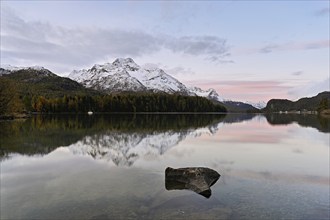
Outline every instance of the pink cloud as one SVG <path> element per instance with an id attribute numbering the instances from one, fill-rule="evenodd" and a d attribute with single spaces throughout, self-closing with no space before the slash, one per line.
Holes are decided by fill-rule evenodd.
<path id="1" fill-rule="evenodd" d="M 288 99 L 292 98 L 288 92 L 294 88 L 294 86 L 290 86 L 285 82 L 268 80 L 260 81 L 245 81 L 241 80 L 235 81 L 216 81 L 192 81 L 187 83 L 192 84 L 199 86 L 203 89 L 207 89 L 212 88 L 218 91 L 219 95 L 222 97 L 234 100 L 247 101 L 264 101 L 266 102 L 273 98 L 277 98 Z"/>

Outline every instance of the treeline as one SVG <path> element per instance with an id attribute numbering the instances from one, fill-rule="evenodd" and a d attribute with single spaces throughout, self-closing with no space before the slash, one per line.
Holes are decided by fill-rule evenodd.
<path id="1" fill-rule="evenodd" d="M 226 112 L 226 108 L 219 104 L 215 104 L 206 98 L 200 97 L 194 97 L 178 95 L 156 94 L 122 94 L 118 95 L 110 95 L 88 96 L 65 96 L 58 98 L 52 98 L 41 96 L 36 96 L 30 97 L 26 96 L 21 98 L 22 104 L 24 102 L 25 110 L 28 111 L 43 113 L 53 113 L 70 112 L 75 113 L 92 111 L 95 112 Z"/>

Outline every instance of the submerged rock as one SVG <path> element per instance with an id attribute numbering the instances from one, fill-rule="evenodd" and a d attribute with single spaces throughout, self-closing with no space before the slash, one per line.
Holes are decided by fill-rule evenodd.
<path id="1" fill-rule="evenodd" d="M 201 167 L 195 167 L 181 168 L 175 169 L 168 167 L 165 171 L 165 188 L 168 190 L 177 190 L 186 189 L 191 190 L 207 198 L 211 197 L 211 191 L 210 187 L 215 184 L 220 177 L 219 173 L 209 168 Z"/>

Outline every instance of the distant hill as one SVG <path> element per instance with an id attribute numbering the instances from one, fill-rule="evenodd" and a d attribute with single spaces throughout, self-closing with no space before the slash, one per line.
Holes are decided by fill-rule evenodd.
<path id="1" fill-rule="evenodd" d="M 318 111 L 320 107 L 322 99 L 325 102 L 327 106 L 323 106 L 324 109 L 330 108 L 329 103 L 330 105 L 330 92 L 328 91 L 324 91 L 326 92 L 319 93 L 317 96 L 305 98 L 302 98 L 296 101 L 292 101 L 285 99 L 272 99 L 268 101 L 267 105 L 263 110 L 263 111 L 268 112 L 293 111 Z"/>
<path id="2" fill-rule="evenodd" d="M 17 92 L 21 95 L 41 95 L 47 97 L 56 97 L 66 95 L 96 95 L 101 93 L 91 89 L 86 88 L 77 82 L 68 78 L 58 76 L 47 69 L 40 67 L 37 68 L 29 67 L 27 68 L 10 70 L 6 70 L 0 67 L 0 82 L 1 88 L 5 87 L 9 90 L 13 90 L 7 92 Z"/>
<path id="3" fill-rule="evenodd" d="M 100 92 L 90 89 L 84 87 L 78 83 L 68 78 L 61 77 L 42 67 L 29 67 L 20 69 L 14 68 L 9 70 L 0 68 L 0 115 L 9 115 L 19 117 L 16 115 L 29 111 L 33 111 L 33 105 L 39 97 L 52 98 L 59 98 L 65 96 L 89 96 L 100 95 Z"/>
<path id="4" fill-rule="evenodd" d="M 244 103 L 245 102 L 233 101 L 222 101 L 223 105 L 227 108 L 228 112 L 232 112 L 249 113 L 257 113 L 261 111 L 259 109 L 255 107 L 250 104 Z"/>

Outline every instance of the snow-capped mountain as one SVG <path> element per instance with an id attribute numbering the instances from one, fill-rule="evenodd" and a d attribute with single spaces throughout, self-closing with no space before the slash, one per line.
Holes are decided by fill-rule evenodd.
<path id="1" fill-rule="evenodd" d="M 4 65 L 1 65 L 1 68 L 7 70 L 12 71 L 16 71 L 24 69 L 42 70 L 45 70 L 45 68 L 41 66 L 35 66 L 25 67 L 21 67 L 9 65 L 2 64 Z"/>
<path id="2" fill-rule="evenodd" d="M 256 102 L 252 102 L 246 101 L 245 103 L 249 104 L 258 109 L 262 109 L 266 107 L 267 103 L 264 101 Z"/>
<path id="3" fill-rule="evenodd" d="M 219 101 L 222 100 L 215 90 L 211 89 L 205 91 L 196 87 L 189 88 L 179 81 L 166 73 L 161 69 L 158 68 L 148 69 L 143 68 L 138 65 L 130 58 L 118 58 L 112 63 L 106 63 L 102 65 L 96 64 L 91 69 L 75 70 L 70 73 L 68 77 L 80 83 L 86 87 L 95 89 L 111 93 L 114 92 L 124 92 L 128 91 L 133 92 L 142 92 L 146 91 L 151 92 L 164 92 L 168 94 L 179 94 L 193 96 L 200 96 Z"/>
<path id="4" fill-rule="evenodd" d="M 36 71 L 36 72 L 44 74 L 46 76 L 54 76 L 56 75 L 47 69 L 41 66 L 36 66 L 24 67 L 20 67 L 9 65 L 1 65 L 0 70 L 0 76 L 5 74 L 9 74 L 20 70 L 29 70 Z"/>
<path id="5" fill-rule="evenodd" d="M 201 88 L 197 87 L 189 87 L 189 89 L 190 91 L 198 96 L 203 97 L 205 97 L 212 100 L 223 101 L 223 100 L 215 90 L 211 88 L 207 90 L 202 90 Z"/>

